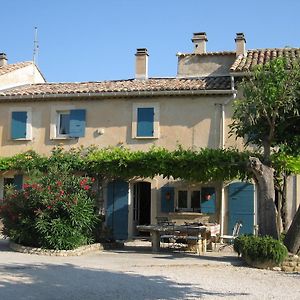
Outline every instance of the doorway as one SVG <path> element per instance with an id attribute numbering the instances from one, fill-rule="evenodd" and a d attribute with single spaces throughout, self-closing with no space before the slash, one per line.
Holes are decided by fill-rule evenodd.
<path id="1" fill-rule="evenodd" d="M 136 229 L 137 224 L 138 225 L 149 225 L 151 222 L 151 183 L 147 182 L 138 182 L 133 185 L 133 231 L 137 236 L 139 233 Z"/>
<path id="2" fill-rule="evenodd" d="M 254 185 L 250 183 L 240 182 L 236 182 L 229 185 L 228 190 L 228 197 L 229 195 L 228 202 L 229 200 L 228 207 L 229 212 L 228 217 L 228 234 L 232 234 L 232 229 L 236 223 L 236 222 L 241 221 L 242 225 L 240 232 L 240 234 L 253 234 L 254 232 L 255 217 L 254 204 Z"/>

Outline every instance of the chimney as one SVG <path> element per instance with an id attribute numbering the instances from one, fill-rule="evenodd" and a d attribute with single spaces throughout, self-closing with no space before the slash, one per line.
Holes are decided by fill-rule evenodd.
<path id="1" fill-rule="evenodd" d="M 206 53 L 206 42 L 208 41 L 207 36 L 205 32 L 202 32 L 198 33 L 194 33 L 193 35 L 192 42 L 193 42 L 195 47 L 194 49 L 194 53 L 202 54 Z"/>
<path id="2" fill-rule="evenodd" d="M 236 47 L 236 56 L 243 55 L 245 56 L 247 54 L 246 45 L 246 40 L 244 34 L 245 33 L 236 33 L 236 39 L 235 37 Z"/>
<path id="3" fill-rule="evenodd" d="M 7 65 L 7 58 L 5 53 L 0 53 L 0 67 Z"/>
<path id="4" fill-rule="evenodd" d="M 145 48 L 138 48 L 136 54 L 135 53 L 136 59 L 136 65 L 135 78 L 138 79 L 148 79 L 148 50 Z"/>

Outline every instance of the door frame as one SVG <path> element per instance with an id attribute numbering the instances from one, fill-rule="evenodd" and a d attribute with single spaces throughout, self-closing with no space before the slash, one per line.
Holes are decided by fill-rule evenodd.
<path id="1" fill-rule="evenodd" d="M 150 223 L 153 224 L 157 215 L 157 200 L 156 189 L 158 180 L 156 179 L 147 179 L 143 180 L 141 179 L 138 179 L 130 181 L 129 186 L 129 208 L 128 219 L 128 234 L 130 238 L 134 237 L 136 233 L 136 229 L 133 220 L 133 212 L 134 198 L 133 200 L 134 194 L 134 185 L 137 183 L 141 182 L 145 182 L 150 184 L 150 193 L 151 197 L 150 202 Z"/>

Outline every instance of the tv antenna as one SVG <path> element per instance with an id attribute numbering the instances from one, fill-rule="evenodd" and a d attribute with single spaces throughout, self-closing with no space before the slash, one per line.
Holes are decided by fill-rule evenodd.
<path id="1" fill-rule="evenodd" d="M 38 36 L 37 27 L 34 27 L 34 35 L 33 52 L 33 63 L 37 65 L 38 63 L 38 53 L 39 49 L 38 40 Z"/>

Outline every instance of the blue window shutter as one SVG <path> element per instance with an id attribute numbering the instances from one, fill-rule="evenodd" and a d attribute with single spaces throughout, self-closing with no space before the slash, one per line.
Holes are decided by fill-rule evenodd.
<path id="1" fill-rule="evenodd" d="M 26 134 L 27 112 L 25 111 L 15 111 L 13 112 L 12 113 L 11 135 L 12 140 L 13 139 L 26 138 Z"/>
<path id="2" fill-rule="evenodd" d="M 161 212 L 173 212 L 174 210 L 174 187 L 162 187 L 161 190 Z"/>
<path id="3" fill-rule="evenodd" d="M 213 187 L 203 187 L 201 190 L 201 212 L 203 213 L 214 214 L 216 211 L 216 197 L 215 188 Z"/>
<path id="4" fill-rule="evenodd" d="M 69 136 L 72 137 L 83 137 L 85 136 L 86 116 L 86 110 L 82 109 L 78 109 L 74 110 L 70 110 L 70 125 Z"/>
<path id="5" fill-rule="evenodd" d="M 154 136 L 154 108 L 152 107 L 148 108 L 138 108 L 137 111 L 137 136 L 142 137 L 150 137 Z"/>
<path id="6" fill-rule="evenodd" d="M 14 176 L 14 185 L 16 190 L 20 190 L 22 189 L 23 181 L 23 175 L 18 174 Z"/>

